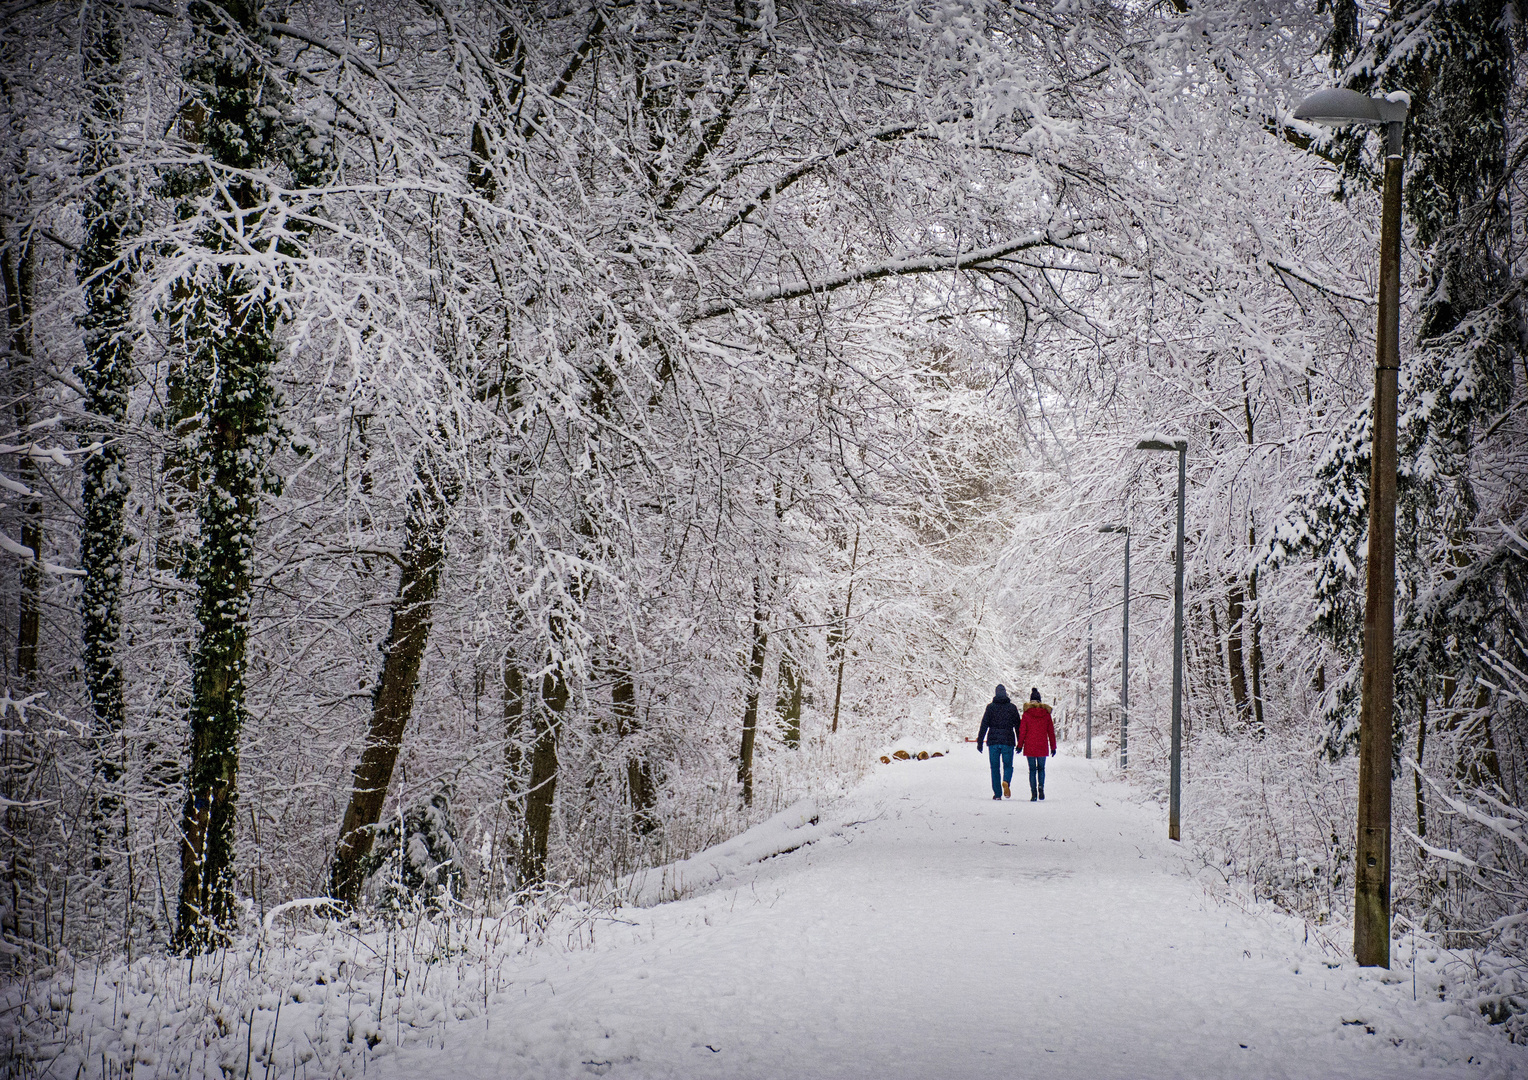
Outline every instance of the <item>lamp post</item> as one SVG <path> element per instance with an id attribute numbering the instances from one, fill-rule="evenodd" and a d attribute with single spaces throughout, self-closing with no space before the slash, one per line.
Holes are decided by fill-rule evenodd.
<path id="1" fill-rule="evenodd" d="M 1125 536 L 1124 557 L 1122 635 L 1120 746 L 1120 769 L 1125 772 L 1128 767 L 1128 727 L 1129 699 L 1128 688 L 1130 581 L 1130 530 L 1127 525 L 1101 526 L 1098 531 L 1102 533 L 1120 533 Z"/>
<path id="2" fill-rule="evenodd" d="M 1294 109 L 1294 118 L 1325 125 L 1376 124 L 1386 128 L 1374 397 L 1362 676 L 1355 890 L 1354 951 L 1360 966 L 1389 967 L 1391 778 L 1393 713 L 1395 508 L 1397 481 L 1397 428 L 1399 345 L 1399 296 L 1403 129 L 1411 99 L 1403 91 L 1375 99 L 1347 89 L 1330 89 L 1309 96 Z"/>
<path id="3" fill-rule="evenodd" d="M 1088 581 L 1088 627 L 1086 705 L 1086 728 L 1085 759 L 1092 759 L 1093 686 L 1093 625 L 1092 618 L 1093 596 L 1093 583 Z"/>
<path id="4" fill-rule="evenodd" d="M 1178 456 L 1178 482 L 1175 578 L 1174 654 L 1170 765 L 1169 838 L 1174 841 L 1180 841 L 1181 781 L 1181 754 L 1184 634 L 1183 596 L 1186 477 L 1186 440 L 1147 439 L 1138 443 L 1136 448 L 1141 450 L 1177 452 Z"/>

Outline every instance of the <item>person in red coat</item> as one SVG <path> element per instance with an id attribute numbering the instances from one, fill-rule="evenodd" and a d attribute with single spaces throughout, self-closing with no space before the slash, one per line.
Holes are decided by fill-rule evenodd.
<path id="1" fill-rule="evenodd" d="M 1021 717 L 1018 740 L 1023 754 L 1028 760 L 1031 801 L 1045 800 L 1045 764 L 1047 756 L 1055 756 L 1057 744 L 1050 706 L 1042 702 L 1040 691 L 1032 687 L 1029 703 Z"/>

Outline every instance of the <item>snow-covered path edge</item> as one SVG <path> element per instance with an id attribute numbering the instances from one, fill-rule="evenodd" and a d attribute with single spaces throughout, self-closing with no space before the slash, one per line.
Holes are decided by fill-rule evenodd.
<path id="1" fill-rule="evenodd" d="M 1166 841 L 1161 811 L 1125 784 L 1108 782 L 1102 764 L 1064 756 L 1051 762 L 1047 802 L 990 801 L 984 760 L 971 749 L 944 759 L 888 765 L 833 807 L 798 806 L 717 847 L 631 886 L 649 904 L 671 889 L 689 898 L 624 912 L 591 949 L 532 958 L 474 1020 L 448 1025 L 438 1042 L 404 1048 L 380 1064 L 384 1076 L 857 1077 L 1528 1076 L 1528 1054 L 1452 1001 L 1441 1001 L 1424 960 L 1414 1002 L 1410 971 L 1366 971 L 1308 939 L 1305 925 L 1266 906 L 1223 902 L 1187 870 L 1185 852 Z"/>
<path id="2" fill-rule="evenodd" d="M 801 801 L 734 837 L 686 859 L 633 873 L 617 883 L 617 893 L 635 907 L 649 907 L 686 898 L 707 889 L 722 885 L 754 864 L 795 851 L 841 831 L 842 823 L 824 821 L 817 800 Z"/>

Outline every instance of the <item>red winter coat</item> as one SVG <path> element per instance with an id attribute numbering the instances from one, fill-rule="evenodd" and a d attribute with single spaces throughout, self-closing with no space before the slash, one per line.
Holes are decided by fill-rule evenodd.
<path id="1" fill-rule="evenodd" d="M 1031 701 L 1022 715 L 1019 730 L 1019 741 L 1024 757 L 1043 757 L 1055 755 L 1057 746 L 1050 705 Z"/>

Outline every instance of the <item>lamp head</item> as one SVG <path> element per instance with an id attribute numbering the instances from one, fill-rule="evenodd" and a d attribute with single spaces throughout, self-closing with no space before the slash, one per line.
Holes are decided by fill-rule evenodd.
<path id="1" fill-rule="evenodd" d="M 1143 440 L 1137 443 L 1136 449 L 1143 450 L 1179 452 L 1186 448 L 1186 440 L 1180 439 L 1170 441 L 1158 438 Z"/>
<path id="2" fill-rule="evenodd" d="M 1128 535 L 1130 531 L 1128 526 L 1122 525 L 1107 525 L 1098 527 L 1098 532 L 1103 533 L 1122 533 Z"/>
<path id="3" fill-rule="evenodd" d="M 1349 89 L 1334 88 L 1320 91 L 1307 97 L 1296 106 L 1292 114 L 1295 119 L 1330 126 L 1343 126 L 1356 123 L 1372 124 L 1404 123 L 1409 111 L 1411 97 L 1403 91 L 1393 92 L 1382 98 L 1371 97 Z"/>

